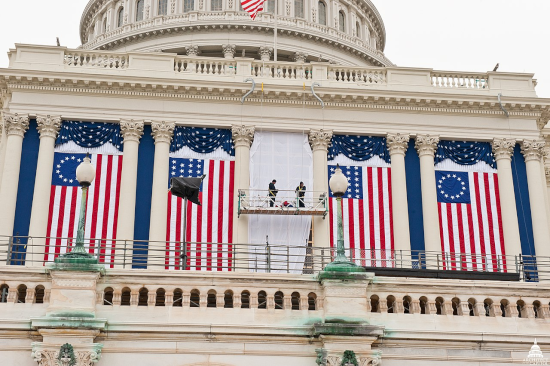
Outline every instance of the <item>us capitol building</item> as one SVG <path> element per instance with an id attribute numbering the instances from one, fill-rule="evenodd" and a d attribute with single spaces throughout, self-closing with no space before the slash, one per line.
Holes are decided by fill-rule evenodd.
<path id="1" fill-rule="evenodd" d="M 504 365 L 540 360 L 550 347 L 550 132 L 550 100 L 537 97 L 535 75 L 526 73 L 445 71 L 397 66 L 385 56 L 386 30 L 381 16 L 371 0 L 267 0 L 254 21 L 237 0 L 89 0 L 80 22 L 80 48 L 17 44 L 8 52 L 9 66 L 0 71 L 0 364 L 21 366 L 160 365 L 199 366 L 289 365 L 293 366 Z M 190 188 L 200 206 L 170 191 L 171 178 L 193 178 L 201 183 Z"/>

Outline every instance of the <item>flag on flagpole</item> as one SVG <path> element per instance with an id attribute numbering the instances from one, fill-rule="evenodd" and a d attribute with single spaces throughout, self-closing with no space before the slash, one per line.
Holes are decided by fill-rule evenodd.
<path id="1" fill-rule="evenodd" d="M 262 11 L 264 9 L 263 6 L 265 0 L 241 0 L 241 4 L 244 11 L 248 12 L 253 20 L 256 18 L 258 12 Z"/>

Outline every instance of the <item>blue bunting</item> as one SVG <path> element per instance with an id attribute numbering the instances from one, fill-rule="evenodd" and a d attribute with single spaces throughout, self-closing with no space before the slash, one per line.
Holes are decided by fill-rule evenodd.
<path id="1" fill-rule="evenodd" d="M 63 121 L 61 127 L 59 134 L 56 141 L 57 146 L 73 141 L 78 146 L 86 148 L 96 148 L 102 146 L 107 143 L 111 143 L 113 145 L 120 151 L 122 151 L 122 138 L 120 134 L 120 125 L 109 123 L 86 122 L 76 121 Z"/>
<path id="2" fill-rule="evenodd" d="M 378 156 L 386 162 L 390 164 L 390 156 L 386 144 L 386 138 L 384 137 L 361 136 L 357 135 L 333 135 L 331 143 L 328 152 L 328 161 L 333 160 L 337 155 L 342 154 L 352 160 L 359 161 L 365 161 L 377 156 Z"/>
<path id="3" fill-rule="evenodd" d="M 235 156 L 235 153 L 231 130 L 227 129 L 203 128 L 177 126 L 174 131 L 174 137 L 172 141 L 170 151 L 175 152 L 186 146 L 196 153 L 210 153 L 221 147 L 226 152 L 231 156 Z"/>
<path id="4" fill-rule="evenodd" d="M 486 163 L 493 168 L 496 168 L 495 160 L 492 151 L 492 147 L 489 142 L 457 141 L 440 141 L 438 145 L 434 161 L 436 164 L 446 159 L 449 159 L 458 164 L 463 165 L 473 165 L 481 161 Z"/>

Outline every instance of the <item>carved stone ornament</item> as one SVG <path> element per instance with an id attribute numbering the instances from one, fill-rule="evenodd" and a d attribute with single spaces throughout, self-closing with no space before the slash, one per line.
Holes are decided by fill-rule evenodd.
<path id="1" fill-rule="evenodd" d="M 433 157 L 435 155 L 435 151 L 439 142 L 439 137 L 430 135 L 417 135 L 415 143 L 415 147 L 417 150 L 420 157 L 425 155 L 429 155 Z"/>
<path id="2" fill-rule="evenodd" d="M 273 48 L 271 47 L 265 46 L 261 46 L 259 49 L 259 50 L 261 61 L 270 61 L 273 50 Z"/>
<path id="3" fill-rule="evenodd" d="M 22 137 L 24 137 L 25 132 L 29 129 L 29 116 L 25 115 L 23 116 L 16 113 L 14 114 L 5 114 L 4 119 L 5 117 L 5 127 L 7 131 L 8 136 L 12 135 L 16 135 Z"/>
<path id="4" fill-rule="evenodd" d="M 195 45 L 191 45 L 186 47 L 186 52 L 187 56 L 197 57 L 200 53 L 199 47 Z"/>
<path id="5" fill-rule="evenodd" d="M 545 140 L 539 140 L 533 139 L 535 140 L 523 140 L 521 143 L 521 151 L 524 156 L 526 162 L 535 160 L 540 161 L 543 155 L 543 150 L 545 146 Z"/>
<path id="6" fill-rule="evenodd" d="M 294 55 L 294 61 L 300 63 L 305 63 L 307 58 L 308 54 L 307 54 L 303 52 L 296 52 Z"/>
<path id="7" fill-rule="evenodd" d="M 318 366 L 327 366 L 327 352 L 325 349 L 321 348 L 315 350 L 317 355 L 316 362 Z"/>
<path id="8" fill-rule="evenodd" d="M 254 138 L 255 126 L 236 125 L 232 125 L 232 136 L 234 141 L 235 147 L 244 146 L 250 148 Z"/>
<path id="9" fill-rule="evenodd" d="M 89 349 L 83 350 L 80 349 L 74 350 L 73 346 L 67 343 L 60 347 L 58 350 L 52 349 L 48 346 L 46 347 L 41 343 L 33 343 L 31 356 L 38 366 L 92 366 L 100 361 L 101 355 L 102 344 L 94 343 L 87 347 Z"/>
<path id="10" fill-rule="evenodd" d="M 175 122 L 170 122 L 162 121 L 160 122 L 152 122 L 151 127 L 152 125 L 152 135 L 155 140 L 155 144 L 160 142 L 169 143 L 171 142 L 175 126 Z"/>
<path id="11" fill-rule="evenodd" d="M 546 182 L 547 186 L 550 186 L 550 167 L 545 167 L 545 172 Z"/>
<path id="12" fill-rule="evenodd" d="M 311 129 L 309 133 L 309 142 L 311 146 L 313 151 L 320 150 L 327 151 L 332 139 L 333 134 L 332 130 L 315 129 Z"/>
<path id="13" fill-rule="evenodd" d="M 395 134 L 387 134 L 387 144 L 390 155 L 397 154 L 405 155 L 409 142 L 410 138 L 410 134 L 402 134 L 399 133 Z"/>
<path id="14" fill-rule="evenodd" d="M 45 137 L 51 137 L 56 139 L 59 131 L 61 127 L 61 117 L 59 116 L 53 117 L 48 115 L 46 116 L 37 116 L 37 129 L 40 134 L 40 138 Z"/>
<path id="15" fill-rule="evenodd" d="M 139 142 L 142 135 L 143 135 L 144 125 L 143 121 L 140 122 L 132 120 L 122 120 L 120 123 L 121 131 L 122 136 L 123 135 L 124 139 L 124 143 L 128 141 L 134 141 Z"/>
<path id="16" fill-rule="evenodd" d="M 223 44 L 222 46 L 224 57 L 227 59 L 233 59 L 236 52 L 236 45 L 232 44 Z"/>
<path id="17" fill-rule="evenodd" d="M 174 14 L 175 12 L 176 4 L 176 0 L 171 0 L 171 13 Z"/>
<path id="18" fill-rule="evenodd" d="M 492 149 L 496 160 L 505 159 L 511 160 L 516 142 L 515 139 L 505 138 L 500 139 L 494 138 L 492 145 Z"/>

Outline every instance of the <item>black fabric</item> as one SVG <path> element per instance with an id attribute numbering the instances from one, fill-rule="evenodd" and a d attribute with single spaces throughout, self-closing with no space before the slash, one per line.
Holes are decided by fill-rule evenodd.
<path id="1" fill-rule="evenodd" d="M 304 196 L 305 198 L 306 187 L 304 184 L 302 187 L 298 186 L 295 191 L 297 193 L 299 200 L 298 198 L 298 203 L 299 207 L 305 207 Z"/>
<path id="2" fill-rule="evenodd" d="M 171 178 L 171 190 L 172 194 L 178 197 L 182 198 L 186 198 L 194 204 L 201 205 L 199 198 L 200 187 L 203 179 L 201 178 L 178 177 L 176 178 Z"/>
<path id="3" fill-rule="evenodd" d="M 278 191 L 276 188 L 274 183 L 269 183 L 269 196 L 275 197 L 277 195 Z"/>

